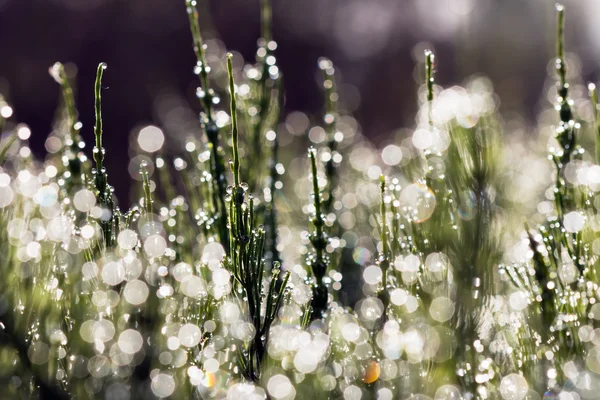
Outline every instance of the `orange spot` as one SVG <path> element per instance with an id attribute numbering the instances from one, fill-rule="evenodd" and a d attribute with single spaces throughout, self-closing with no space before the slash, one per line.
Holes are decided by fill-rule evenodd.
<path id="1" fill-rule="evenodd" d="M 365 383 L 369 384 L 375 382 L 379 378 L 381 370 L 379 365 L 376 361 L 372 361 L 367 368 L 364 375 L 363 380 Z"/>
<path id="2" fill-rule="evenodd" d="M 206 372 L 203 379 L 203 382 L 202 382 L 205 387 L 209 388 L 214 386 L 216 382 L 216 375 L 210 372 Z"/>

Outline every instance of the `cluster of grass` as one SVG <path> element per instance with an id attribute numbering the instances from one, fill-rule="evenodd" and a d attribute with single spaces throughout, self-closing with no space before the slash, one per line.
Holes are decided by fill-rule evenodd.
<path id="1" fill-rule="evenodd" d="M 600 246 L 597 192 L 600 188 L 600 127 L 595 86 L 589 85 L 589 99 L 571 100 L 563 38 L 564 7 L 558 6 L 556 121 L 547 157 L 555 166 L 544 171 L 554 179 L 534 211 L 524 213 L 514 209 L 514 168 L 490 83 L 475 77 L 461 87 L 442 88 L 434 83 L 434 53 L 424 54 L 421 105 L 413 135 L 378 152 L 361 134 L 355 120 L 339 107 L 335 69 L 330 60 L 320 59 L 325 108 L 319 122 L 292 134 L 294 122 L 282 123 L 282 80 L 275 55 L 277 47 L 271 36 L 270 1 L 261 0 L 262 29 L 255 62 L 236 70 L 231 55 L 210 61 L 201 35 L 196 0 L 186 0 L 200 87 L 197 92 L 202 108 L 199 132 L 185 140 L 185 151 L 176 156 L 162 148 L 163 133 L 156 127 L 144 128 L 138 135 L 141 159 L 136 204 L 126 212 L 120 209 L 105 165 L 101 105 L 102 81 L 107 65 L 100 63 L 95 84 L 95 140 L 91 159 L 87 158 L 69 75 L 59 62 L 49 70 L 63 91 L 60 117 L 47 143 L 50 153 L 42 162 L 33 158 L 27 142 L 31 133 L 25 125 L 11 122 L 12 108 L 0 97 L 0 331 L 0 385 L 3 398 L 80 399 L 222 398 L 283 399 L 303 398 L 384 399 L 592 399 L 600 386 L 600 348 L 597 264 Z M 574 117 L 575 104 L 588 106 L 591 123 L 582 125 Z M 341 286 L 360 288 L 359 301 L 349 305 Z M 229 100 L 229 110 L 221 105 L 220 95 Z M 228 83 L 218 90 L 215 81 Z M 521 228 L 510 226 L 516 218 Z"/>

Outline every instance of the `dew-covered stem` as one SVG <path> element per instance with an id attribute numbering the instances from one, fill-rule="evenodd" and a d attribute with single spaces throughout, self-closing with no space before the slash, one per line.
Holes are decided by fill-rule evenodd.
<path id="1" fill-rule="evenodd" d="M 98 64 L 95 86 L 95 115 L 96 117 L 94 130 L 95 138 L 95 146 L 93 150 L 93 156 L 96 163 L 96 168 L 93 172 L 96 189 L 98 202 L 103 208 L 103 215 L 100 220 L 100 224 L 104 235 L 105 246 L 110 247 L 113 241 L 113 234 L 112 230 L 115 213 L 112 189 L 108 184 L 108 180 L 106 170 L 103 164 L 105 150 L 102 146 L 102 139 L 103 131 L 102 126 L 101 103 L 102 75 L 104 71 L 107 67 L 105 63 Z"/>
<path id="2" fill-rule="evenodd" d="M 50 69 L 54 78 L 60 86 L 67 116 L 67 124 L 74 144 L 76 146 L 78 133 L 77 124 L 78 115 L 72 88 L 67 75 L 63 64 L 57 61 Z"/>
<path id="3" fill-rule="evenodd" d="M 64 154 L 68 161 L 68 174 L 64 175 L 70 186 L 73 183 L 78 184 L 81 178 L 83 159 L 80 155 L 81 148 L 83 143 L 80 136 L 79 132 L 81 125 L 78 121 L 78 113 L 75 105 L 75 101 L 73 91 L 64 67 L 62 63 L 56 62 L 49 70 L 50 74 L 60 86 L 66 114 L 66 123 L 68 130 L 66 143 L 70 146 L 65 148 Z"/>
<path id="4" fill-rule="evenodd" d="M 188 16 L 190 28 L 192 35 L 194 52 L 196 56 L 197 65 L 195 70 L 198 74 L 202 90 L 204 91 L 204 95 L 201 99 L 206 115 L 206 119 L 211 122 L 213 121 L 213 115 L 212 92 L 209 85 L 207 65 L 205 51 L 205 46 L 201 34 L 198 20 L 197 1 L 195 0 L 186 0 L 186 8 Z"/>
<path id="5" fill-rule="evenodd" d="M 312 223 L 314 224 L 316 237 L 320 239 L 324 236 L 323 231 L 324 221 L 321 206 L 321 197 L 318 179 L 318 174 L 316 162 L 316 150 L 312 147 L 309 151 L 309 155 L 311 167 L 311 171 L 313 190 L 313 198 L 315 210 L 315 216 Z M 323 244 L 320 240 L 316 240 L 318 245 L 315 245 L 316 257 L 317 262 L 322 261 L 323 259 L 324 248 Z"/>
<path id="6" fill-rule="evenodd" d="M 380 189 L 381 193 L 380 198 L 381 230 L 382 253 L 380 257 L 380 265 L 382 269 L 382 290 L 385 292 L 387 289 L 387 272 L 389 265 L 389 258 L 388 260 L 390 250 L 388 236 L 387 218 L 386 214 L 387 214 L 385 199 L 386 193 L 386 180 L 384 175 L 380 175 Z"/>
<path id="7" fill-rule="evenodd" d="M 231 54 L 227 58 L 227 65 L 229 77 L 229 88 L 231 100 L 232 137 L 233 159 L 231 166 L 234 177 L 234 186 L 228 189 L 230 193 L 227 199 L 230 203 L 229 210 L 229 259 L 230 269 L 235 279 L 243 289 L 250 319 L 254 327 L 255 335 L 249 346 L 241 355 L 241 365 L 245 378 L 256 382 L 260 379 L 261 367 L 266 350 L 270 328 L 277 315 L 290 274 L 287 275 L 282 284 L 278 282 L 279 270 L 278 263 L 273 269 L 266 298 L 263 294 L 265 262 L 264 256 L 265 252 L 266 232 L 262 226 L 257 226 L 254 210 L 254 198 L 247 193 L 248 185 L 241 182 L 240 173 L 237 109 Z M 275 286 L 279 288 L 276 295 Z"/>
<path id="8" fill-rule="evenodd" d="M 213 106 L 215 99 L 214 91 L 210 86 L 208 74 L 210 70 L 206 60 L 205 50 L 206 46 L 203 42 L 198 21 L 197 0 L 186 0 L 186 8 L 191 32 L 193 40 L 194 53 L 196 57 L 196 64 L 193 72 L 199 76 L 200 86 L 198 93 L 203 109 L 200 119 L 202 128 L 208 140 L 212 156 L 211 167 L 211 172 L 215 182 L 216 190 L 213 191 L 213 204 L 215 205 L 218 219 L 217 223 L 219 239 L 227 251 L 229 247 L 226 222 L 227 207 L 225 203 L 227 180 L 225 174 L 225 164 L 222 156 L 220 152 L 220 139 L 219 128 L 215 120 Z"/>
<path id="9" fill-rule="evenodd" d="M 143 183 L 144 199 L 144 206 L 145 210 L 148 215 L 152 213 L 152 203 L 153 203 L 151 190 L 148 171 L 146 162 L 142 162 L 140 168 L 140 172 L 142 176 Z"/>
<path id="10" fill-rule="evenodd" d="M 328 138 L 328 145 L 330 154 L 325 166 L 325 171 L 327 182 L 327 197 L 323 202 L 323 212 L 327 213 L 331 212 L 334 200 L 334 191 L 337 184 L 337 179 L 336 168 L 334 159 L 337 146 L 336 133 L 336 125 L 338 117 L 337 112 L 337 106 L 338 96 L 335 79 L 335 69 L 332 62 L 327 59 L 319 59 L 319 67 L 323 74 L 323 85 L 325 96 L 325 102 L 323 121 L 326 134 Z"/>
<path id="11" fill-rule="evenodd" d="M 564 40 L 564 20 L 565 22 L 564 13 L 565 7 L 561 4 L 556 4 L 557 16 L 557 39 L 556 43 L 557 65 L 557 70 L 559 75 L 560 81 L 560 86 L 565 88 L 566 82 L 566 73 L 567 73 L 565 61 Z"/>
<path id="12" fill-rule="evenodd" d="M 431 50 L 426 50 L 425 53 L 426 62 L 425 65 L 426 78 L 427 92 L 427 98 L 428 106 L 427 104 L 428 117 L 428 121 L 430 128 L 433 126 L 433 108 L 434 90 L 433 92 L 434 78 L 433 74 L 434 72 L 433 65 L 435 56 Z"/>
<path id="13" fill-rule="evenodd" d="M 323 214 L 321 194 L 318 181 L 318 174 L 316 160 L 316 150 L 310 147 L 309 152 L 313 189 L 313 198 L 315 213 L 312 220 L 315 230 L 311 235 L 310 239 L 315 251 L 314 255 L 309 257 L 309 263 L 314 277 L 312 307 L 312 319 L 317 319 L 322 317 L 327 306 L 328 292 L 328 288 L 322 280 L 329 266 L 329 260 L 326 254 L 326 249 L 328 242 L 327 236 L 324 231 L 325 222 Z"/>
<path id="14" fill-rule="evenodd" d="M 433 89 L 434 81 L 434 53 L 428 49 L 424 51 L 425 59 L 425 75 L 427 96 L 426 99 L 426 106 L 428 128 L 431 132 L 434 128 L 433 123 L 433 107 L 434 93 Z M 430 169 L 428 155 L 429 157 L 429 150 L 426 150 L 420 153 L 423 166 L 424 173 L 423 180 L 427 186 L 431 186 Z"/>
<path id="15" fill-rule="evenodd" d="M 557 154 L 562 169 L 569 162 L 576 143 L 576 125 L 573 119 L 573 115 L 569 96 L 569 85 L 566 80 L 567 74 L 567 70 L 564 47 L 564 15 L 565 7 L 559 4 L 556 5 L 557 14 L 557 56 L 555 64 L 559 79 L 557 83 L 558 104 L 560 124 L 557 130 L 557 138 L 562 147 L 562 154 Z"/>
<path id="16" fill-rule="evenodd" d="M 103 167 L 104 154 L 102 144 L 102 137 L 103 133 L 101 109 L 101 99 L 102 79 L 103 73 L 107 66 L 104 62 L 98 65 L 95 83 L 95 124 L 94 131 L 96 148 L 93 154 L 97 170 L 101 171 Z"/>
<path id="17" fill-rule="evenodd" d="M 232 139 L 233 161 L 232 169 L 234 178 L 234 184 L 237 188 L 240 184 L 240 169 L 238 135 L 237 111 L 234 79 L 232 65 L 232 54 L 227 54 L 227 65 L 229 80 L 230 106 L 232 125 Z"/>
<path id="18" fill-rule="evenodd" d="M 528 238 L 530 248 L 533 253 L 533 258 L 532 258 L 535 268 L 535 276 L 541 288 L 541 298 L 540 307 L 543 321 L 546 326 L 552 326 L 553 323 L 556 317 L 554 299 L 553 283 L 551 283 L 550 269 L 539 249 L 539 244 L 531 232 L 527 223 L 525 223 L 525 227 Z M 540 334 L 544 343 L 548 342 L 551 333 L 544 329 Z"/>

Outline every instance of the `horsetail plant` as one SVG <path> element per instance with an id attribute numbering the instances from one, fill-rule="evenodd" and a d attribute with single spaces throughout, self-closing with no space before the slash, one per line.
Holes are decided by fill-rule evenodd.
<path id="1" fill-rule="evenodd" d="M 310 163 L 312 181 L 313 193 L 314 216 L 312 218 L 312 222 L 314 229 L 310 236 L 310 240 L 314 250 L 314 254 L 311 254 L 307 260 L 313 274 L 314 282 L 312 285 L 313 295 L 311 305 L 313 319 L 322 318 L 326 310 L 328 299 L 328 289 L 323 280 L 329 265 L 329 260 L 326 249 L 328 242 L 327 234 L 324 230 L 325 226 L 325 218 L 323 214 L 321 190 L 319 186 L 316 155 L 316 149 L 310 148 L 308 152 Z"/>
<path id="2" fill-rule="evenodd" d="M 185 141 L 183 155 L 173 154 L 175 146 L 153 151 L 145 146 L 141 129 L 135 161 L 140 167 L 132 208 L 122 214 L 107 178 L 102 136 L 101 92 L 104 64 L 99 64 L 95 84 L 94 169 L 83 154 L 83 137 L 69 77 L 59 62 L 50 71 L 61 87 L 62 103 L 55 131 L 47 144 L 52 153 L 44 161 L 35 160 L 28 145 L 29 127 L 13 122 L 11 107 L 0 97 L 0 348 L 0 387 L 3 398 L 80 399 L 181 399 L 236 398 L 287 400 L 309 397 L 346 400 L 381 399 L 593 399 L 600 375 L 598 328 L 600 292 L 597 281 L 599 168 L 583 151 L 585 129 L 574 118 L 576 90 L 569 90 L 564 45 L 564 8 L 559 6 L 556 68 L 558 124 L 547 155 L 554 162 L 552 184 L 517 235 L 508 216 L 525 214 L 511 209 L 507 181 L 519 174 L 500 140 L 503 125 L 496 115 L 498 105 L 489 82 L 479 76 L 462 87 L 434 87 L 434 53 L 425 52 L 423 98 L 412 140 L 390 142 L 380 155 L 362 136 L 358 122 L 339 108 L 333 63 L 320 58 L 325 101 L 320 127 L 301 124 L 303 131 L 318 132 L 323 148 L 308 150 L 309 175 L 306 179 L 305 159 L 295 150 L 304 139 L 283 110 L 283 82 L 275 59 L 270 0 L 260 0 L 261 34 L 255 59 L 235 73 L 231 53 L 221 61 L 228 72 L 229 111 L 218 110 L 217 85 L 212 88 L 205 46 L 200 33 L 196 0 L 185 1 L 192 35 L 202 111 L 198 128 Z M 339 288 L 352 292 L 352 273 L 362 274 L 354 305 Z M 590 87 L 594 137 L 598 140 L 596 88 Z M 303 220 L 310 213 L 309 235 Z M 336 224 L 339 234 L 328 236 Z"/>
<path id="3" fill-rule="evenodd" d="M 556 193 L 555 200 L 559 214 L 558 218 L 562 220 L 563 216 L 561 211 L 572 206 L 574 201 L 573 196 L 569 189 L 565 187 L 564 176 L 563 170 L 571 159 L 572 154 L 576 154 L 576 147 L 577 135 L 580 125 L 575 122 L 571 106 L 572 102 L 569 98 L 569 85 L 566 80 L 567 72 L 567 68 L 564 47 L 564 6 L 560 5 L 556 5 L 557 11 L 557 57 L 555 63 L 556 69 L 558 74 L 557 89 L 558 98 L 556 107 L 559 112 L 560 121 L 556 132 L 556 136 L 561 148 L 556 150 L 552 156 L 558 172 L 556 181 L 558 192 Z"/>
<path id="4" fill-rule="evenodd" d="M 593 195 L 586 186 L 571 183 L 566 172 L 584 151 L 577 143 L 581 126 L 575 119 L 572 109 L 573 100 L 569 98 L 569 85 L 566 79 L 567 68 L 564 47 L 564 6 L 558 4 L 557 9 L 557 55 L 555 63 L 558 77 L 557 84 L 557 99 L 555 108 L 558 112 L 559 122 L 555 135 L 559 147 L 549 146 L 549 157 L 555 165 L 555 182 L 551 188 L 554 202 L 554 212 L 547 215 L 545 223 L 539 226 L 535 235 L 526 227 L 529 242 L 533 255 L 532 261 L 535 280 L 532 284 L 527 284 L 527 279 L 514 270 L 510 271 L 511 278 L 516 286 L 531 294 L 535 298 L 534 309 L 539 319 L 534 327 L 546 352 L 539 356 L 539 368 L 547 371 L 546 377 L 535 384 L 547 389 L 549 395 L 559 392 L 567 379 L 563 366 L 586 353 L 578 331 L 578 326 L 588 326 L 588 305 L 594 302 L 592 291 L 597 285 L 595 281 L 595 271 L 589 251 L 591 247 L 586 238 L 589 234 L 580 222 L 585 218 L 583 212 L 591 212 L 589 196 Z M 591 88 L 592 107 L 595 107 L 595 90 Z M 593 131 L 596 136 L 595 124 Z M 593 109 L 594 117 L 597 111 Z"/>
<path id="5" fill-rule="evenodd" d="M 97 70 L 95 85 L 95 116 L 96 120 L 94 128 L 95 142 L 95 146 L 93 149 L 93 156 L 95 163 L 95 169 L 92 170 L 98 203 L 102 206 L 102 214 L 100 217 L 100 224 L 103 232 L 104 240 L 104 246 L 108 248 L 112 247 L 114 238 L 113 235 L 113 224 L 116 217 L 113 196 L 113 190 L 108 183 L 106 169 L 103 163 L 105 154 L 105 150 L 102 145 L 102 137 L 103 133 L 101 107 L 101 100 L 102 78 L 104 71 L 108 66 L 104 63 L 99 63 Z"/>
<path id="6" fill-rule="evenodd" d="M 325 174 L 327 181 L 327 196 L 323 202 L 323 207 L 324 213 L 328 214 L 332 212 L 332 208 L 334 201 L 334 192 L 337 186 L 335 170 L 336 168 L 336 159 L 337 150 L 336 125 L 338 117 L 337 108 L 338 94 L 336 89 L 335 74 L 335 69 L 332 62 L 322 57 L 319 61 L 319 67 L 323 74 L 323 83 L 325 103 L 323 121 L 328 143 L 327 145 L 328 149 L 327 160 L 325 166 Z"/>
<path id="7" fill-rule="evenodd" d="M 227 184 L 225 166 L 221 152 L 219 129 L 215 119 L 215 114 L 213 106 L 219 102 L 219 99 L 210 85 L 208 74 L 210 73 L 210 68 L 207 63 L 205 54 L 206 46 L 203 42 L 198 21 L 197 0 L 186 0 L 187 11 L 193 42 L 193 47 L 197 62 L 194 68 L 194 73 L 199 76 L 200 86 L 197 91 L 197 95 L 201 102 L 203 107 L 203 112 L 200 116 L 201 127 L 209 143 L 211 154 L 211 173 L 214 178 L 213 204 L 216 214 L 219 238 L 221 243 L 223 243 L 226 249 L 229 244 L 227 238 L 226 216 L 227 208 L 225 203 L 226 189 Z"/>
<path id="8" fill-rule="evenodd" d="M 384 175 L 380 175 L 380 207 L 381 229 L 381 252 L 377 260 L 382 272 L 381 285 L 381 289 L 378 294 L 386 310 L 389 306 L 388 277 L 388 270 L 390 266 L 390 262 L 389 257 L 391 256 L 388 238 L 387 211 L 386 200 L 386 179 Z"/>
<path id="9" fill-rule="evenodd" d="M 232 138 L 233 161 L 230 163 L 233 175 L 234 186 L 228 188 L 229 214 L 228 223 L 230 235 L 229 257 L 228 261 L 230 270 L 237 283 L 242 287 L 244 298 L 248 305 L 248 314 L 254 328 L 254 337 L 248 348 L 244 349 L 240 357 L 240 362 L 245 378 L 254 381 L 258 381 L 260 377 L 261 365 L 266 352 L 270 328 L 278 313 L 289 278 L 289 271 L 285 276 L 282 282 L 278 282 L 279 268 L 276 264 L 272 270 L 267 292 L 263 294 L 263 283 L 265 272 L 264 248 L 265 242 L 265 232 L 262 226 L 257 226 L 254 213 L 254 203 L 253 196 L 247 193 L 248 187 L 240 178 L 240 161 L 239 157 L 236 95 L 231 58 L 231 53 L 227 57 L 227 66 L 229 77 L 229 88 L 231 100 Z"/>
<path id="10" fill-rule="evenodd" d="M 265 139 L 267 132 L 271 131 L 277 122 L 271 115 L 278 108 L 275 103 L 278 99 L 275 81 L 279 78 L 279 74 L 274 51 L 277 47 L 277 43 L 273 41 L 272 32 L 272 12 L 270 0 L 260 0 L 261 16 L 261 36 L 258 42 L 258 48 L 256 54 L 256 66 L 249 72 L 251 97 L 248 102 L 254 106 L 249 116 L 249 125 L 251 129 L 251 144 L 252 152 L 248 155 L 252 163 L 264 167 L 257 168 L 252 171 L 248 170 L 247 180 L 250 192 L 255 193 L 262 187 L 264 176 L 263 171 L 267 171 L 265 161 Z"/>
<path id="11" fill-rule="evenodd" d="M 68 130 L 68 135 L 65 135 L 66 149 L 65 157 L 68 164 L 68 174 L 65 179 L 75 185 L 81 180 L 82 168 L 86 158 L 81 152 L 84 145 L 80 135 L 81 124 L 78 120 L 78 113 L 75 105 L 75 101 L 73 91 L 63 64 L 56 62 L 49 70 L 51 75 L 60 86 L 66 114 L 66 123 Z"/>

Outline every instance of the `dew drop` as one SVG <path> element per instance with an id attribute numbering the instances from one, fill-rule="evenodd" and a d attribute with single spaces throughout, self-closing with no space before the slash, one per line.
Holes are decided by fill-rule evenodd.
<path id="1" fill-rule="evenodd" d="M 156 152 L 161 149 L 164 143 L 165 139 L 164 135 L 161 129 L 155 126 L 150 125 L 141 129 L 139 133 L 137 138 L 138 144 L 142 150 L 151 153 Z"/>
<path id="2" fill-rule="evenodd" d="M 42 365 L 48 362 L 49 356 L 49 347 L 45 342 L 36 341 L 31 344 L 28 349 L 28 356 L 32 364 L 38 365 Z"/>
<path id="3" fill-rule="evenodd" d="M 201 331 L 199 327 L 193 324 L 184 324 L 180 329 L 178 335 L 181 345 L 190 348 L 198 345 L 202 337 Z"/>
<path id="4" fill-rule="evenodd" d="M 289 397 L 294 389 L 289 379 L 284 375 L 278 374 L 269 378 L 267 385 L 267 389 L 270 395 L 277 399 Z"/>
<path id="5" fill-rule="evenodd" d="M 170 375 L 164 373 L 160 373 L 152 378 L 151 387 L 152 391 L 156 396 L 160 398 L 164 398 L 170 396 L 174 391 L 176 386 L 174 378 Z"/>
<path id="6" fill-rule="evenodd" d="M 381 282 L 382 280 L 383 274 L 381 268 L 375 265 L 373 265 L 366 268 L 363 273 L 363 278 L 366 283 L 371 285 L 375 285 Z"/>
<path id="7" fill-rule="evenodd" d="M 162 236 L 158 235 L 150 235 L 144 242 L 144 250 L 149 257 L 158 257 L 162 256 L 165 252 L 167 244 L 165 240 Z"/>
<path id="8" fill-rule="evenodd" d="M 0 208 L 4 208 L 10 205 L 12 202 L 14 198 L 14 193 L 11 187 L 9 186 L 0 186 Z"/>
<path id="9" fill-rule="evenodd" d="M 89 212 L 93 208 L 96 203 L 96 197 L 92 191 L 85 189 L 81 189 L 83 190 L 78 191 L 73 198 L 73 203 L 76 209 L 82 212 Z"/>
<path id="10" fill-rule="evenodd" d="M 119 335 L 118 341 L 118 345 L 121 351 L 124 353 L 132 355 L 142 349 L 143 343 L 143 339 L 141 334 L 136 330 L 132 329 L 128 329 L 123 332 Z"/>
<path id="11" fill-rule="evenodd" d="M 524 399 L 527 394 L 528 390 L 528 384 L 524 377 L 514 373 L 506 376 L 502 378 L 499 388 L 499 392 L 504 400 L 520 400 Z"/>
<path id="12" fill-rule="evenodd" d="M 410 219 L 418 223 L 425 221 L 430 218 L 434 211 L 436 205 L 436 201 L 434 193 L 426 185 L 418 183 L 410 184 L 402 190 L 399 197 L 400 206 L 406 210 Z"/>
<path id="13" fill-rule="evenodd" d="M 125 289 L 124 287 L 123 295 L 126 301 L 133 305 L 139 305 L 145 302 L 149 294 L 149 290 L 147 284 L 140 280 L 132 280 L 126 284 Z"/>
<path id="14" fill-rule="evenodd" d="M 585 224 L 585 217 L 582 213 L 577 211 L 574 211 L 569 213 L 564 216 L 564 227 L 567 232 L 572 233 L 576 233 L 582 230 Z"/>
<path id="15" fill-rule="evenodd" d="M 124 249 L 130 250 L 134 248 L 138 241 L 138 234 L 134 231 L 129 229 L 125 229 L 118 234 L 117 241 L 121 248 Z"/>
<path id="16" fill-rule="evenodd" d="M 125 278 L 125 268 L 121 262 L 108 262 L 103 266 L 101 274 L 102 280 L 107 284 L 113 286 L 117 285 L 122 282 Z"/>

